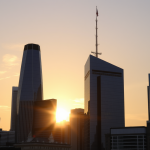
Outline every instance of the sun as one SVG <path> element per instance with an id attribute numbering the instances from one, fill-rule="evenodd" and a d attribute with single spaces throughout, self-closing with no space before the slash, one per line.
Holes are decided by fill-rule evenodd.
<path id="1" fill-rule="evenodd" d="M 68 113 L 65 109 L 61 108 L 57 108 L 56 115 L 56 122 L 60 122 L 64 120 L 67 120 L 68 122 L 69 118 L 69 111 Z"/>

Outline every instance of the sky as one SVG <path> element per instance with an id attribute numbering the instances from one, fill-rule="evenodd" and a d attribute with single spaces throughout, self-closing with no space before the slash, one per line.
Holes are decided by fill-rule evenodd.
<path id="1" fill-rule="evenodd" d="M 57 105 L 60 110 L 65 110 L 69 115 L 70 109 L 79 108 L 84 108 L 84 66 L 88 57 L 92 51 L 95 51 L 95 28 L 96 6 L 97 6 L 99 14 L 98 19 L 98 34 L 99 52 L 103 52 L 100 58 L 117 66 L 124 69 L 124 78 L 125 122 L 125 126 L 145 126 L 148 119 L 147 93 L 148 79 L 148 73 L 150 73 L 150 8 L 150 0 L 65 0 L 57 0 L 53 1 L 47 0 L 12 0 L 0 0 L 0 98 L 0 127 L 4 130 L 10 130 L 10 124 L 12 86 L 18 86 L 23 50 L 25 44 L 32 43 L 39 44 L 41 48 L 44 99 L 49 99 L 53 98 L 57 99 Z"/>

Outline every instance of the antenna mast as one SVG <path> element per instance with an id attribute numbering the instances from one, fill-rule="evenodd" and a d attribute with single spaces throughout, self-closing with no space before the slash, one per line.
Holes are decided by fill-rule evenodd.
<path id="1" fill-rule="evenodd" d="M 94 53 L 98 59 L 98 55 L 101 55 L 101 53 L 98 53 L 98 36 L 97 31 L 98 29 L 97 24 L 97 20 L 98 14 L 97 5 L 96 8 L 96 52 L 92 52 L 90 53 Z"/>
<path id="2" fill-rule="evenodd" d="M 98 29 L 97 26 L 97 18 L 98 14 L 97 5 L 96 8 L 96 57 L 98 57 L 98 53 L 97 55 L 98 51 L 98 45 L 97 38 L 98 40 L 97 29 Z"/>

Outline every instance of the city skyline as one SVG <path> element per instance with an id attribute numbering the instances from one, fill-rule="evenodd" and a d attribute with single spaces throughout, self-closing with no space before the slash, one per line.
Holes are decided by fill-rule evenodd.
<path id="1" fill-rule="evenodd" d="M 124 82 L 125 104 L 125 126 L 146 125 L 146 120 L 148 120 L 148 102 L 147 97 L 148 75 L 150 71 L 149 62 L 150 47 L 149 43 L 150 37 L 150 32 L 149 28 L 150 22 L 148 15 L 150 11 L 148 7 L 150 3 L 149 1 L 142 2 L 138 0 L 130 2 L 124 0 L 121 2 L 117 1 L 109 2 L 98 1 L 90 2 L 86 2 L 86 7 L 83 1 L 69 2 L 66 4 L 64 3 L 68 1 L 59 2 L 60 6 L 58 6 L 56 2 L 40 1 L 36 1 L 37 8 L 35 8 L 34 2 L 23 2 L 15 1 L 19 3 L 1 1 L 0 9 L 2 21 L 1 27 L 0 58 L 0 87 L 2 100 L 0 102 L 0 128 L 6 130 L 10 130 L 11 98 L 11 94 L 12 86 L 18 86 L 19 82 L 19 77 L 23 52 L 23 45 L 30 43 L 38 43 L 41 47 L 41 53 L 43 76 L 43 85 L 44 99 L 55 98 L 58 100 L 58 108 L 63 109 L 68 113 L 70 109 L 77 108 L 84 108 L 84 65 L 91 51 L 95 51 L 95 8 L 98 7 L 99 14 L 98 21 L 98 34 L 99 52 L 103 53 L 98 57 L 115 65 L 124 69 Z M 29 12 L 24 12 L 26 7 Z M 30 11 L 32 7 L 34 11 Z M 38 12 L 42 7 L 42 11 Z"/>

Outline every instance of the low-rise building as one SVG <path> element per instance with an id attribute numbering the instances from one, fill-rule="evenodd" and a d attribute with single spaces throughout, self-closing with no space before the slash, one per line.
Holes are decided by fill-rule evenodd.
<path id="1" fill-rule="evenodd" d="M 42 142 L 44 143 L 40 142 L 39 143 L 37 142 L 33 143 L 29 142 L 31 143 L 23 143 L 17 144 L 16 143 L 15 148 L 21 148 L 21 150 L 36 150 L 34 149 L 39 150 L 70 150 L 70 145 L 66 144 L 52 143 L 46 143 Z"/>
<path id="2" fill-rule="evenodd" d="M 0 131 L 0 146 L 13 145 L 15 142 L 15 131 L 3 131 L 1 128 Z"/>
<path id="3" fill-rule="evenodd" d="M 132 127 L 116 128 L 111 128 L 110 131 L 111 136 L 110 137 L 110 144 L 111 150 L 147 150 L 147 128 L 142 126 L 138 126 L 136 127 Z"/>

